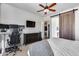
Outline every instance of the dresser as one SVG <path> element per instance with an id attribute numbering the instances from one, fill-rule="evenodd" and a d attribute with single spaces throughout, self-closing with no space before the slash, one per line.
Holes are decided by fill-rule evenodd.
<path id="1" fill-rule="evenodd" d="M 41 36 L 41 32 L 37 33 L 30 33 L 24 34 L 24 45 L 25 45 L 38 41 L 42 40 Z"/>

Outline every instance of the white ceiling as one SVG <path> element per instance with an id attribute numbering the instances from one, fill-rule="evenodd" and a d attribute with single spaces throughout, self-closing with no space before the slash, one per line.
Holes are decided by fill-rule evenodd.
<path id="1" fill-rule="evenodd" d="M 8 3 L 9 4 L 18 8 L 20 8 L 28 11 L 39 15 L 44 16 L 44 12 L 38 12 L 36 11 L 43 9 L 38 5 L 41 3 Z M 57 3 L 56 7 L 55 5 L 56 12 L 50 12 L 49 10 L 48 15 L 54 15 L 68 9 L 73 8 L 79 5 L 79 3 Z M 40 4 L 47 5 L 44 3 L 42 3 Z M 48 3 L 49 6 L 51 3 Z"/>

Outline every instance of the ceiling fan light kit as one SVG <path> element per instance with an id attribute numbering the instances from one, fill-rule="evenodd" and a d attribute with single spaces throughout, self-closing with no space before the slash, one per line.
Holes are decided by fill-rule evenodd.
<path id="1" fill-rule="evenodd" d="M 45 9 L 44 12 L 49 12 L 49 10 L 47 9 Z"/>

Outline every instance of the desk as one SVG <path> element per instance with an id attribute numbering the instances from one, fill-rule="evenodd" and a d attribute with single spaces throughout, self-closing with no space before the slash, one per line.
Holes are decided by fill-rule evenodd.
<path id="1" fill-rule="evenodd" d="M 0 35 L 4 36 L 2 38 L 2 43 L 1 41 L 2 45 L 2 55 L 5 51 L 5 36 L 10 34 L 11 33 L 4 32 L 0 32 Z"/>

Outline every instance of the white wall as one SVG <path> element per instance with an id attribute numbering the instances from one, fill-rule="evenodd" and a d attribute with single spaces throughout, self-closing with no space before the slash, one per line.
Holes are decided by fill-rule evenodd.
<path id="1" fill-rule="evenodd" d="M 24 33 L 27 32 L 25 33 L 29 32 L 27 33 L 31 32 L 30 33 L 36 32 L 40 32 L 41 30 L 41 20 L 43 20 L 43 18 L 36 14 L 31 13 L 27 11 L 22 10 L 20 9 L 7 4 L 2 4 L 1 7 L 1 23 L 8 24 L 13 24 L 26 25 L 26 20 L 31 20 L 36 22 L 36 27 L 34 28 L 25 28 Z"/>
<path id="2" fill-rule="evenodd" d="M 75 39 L 79 41 L 79 7 L 77 7 L 78 9 L 75 13 Z"/>

